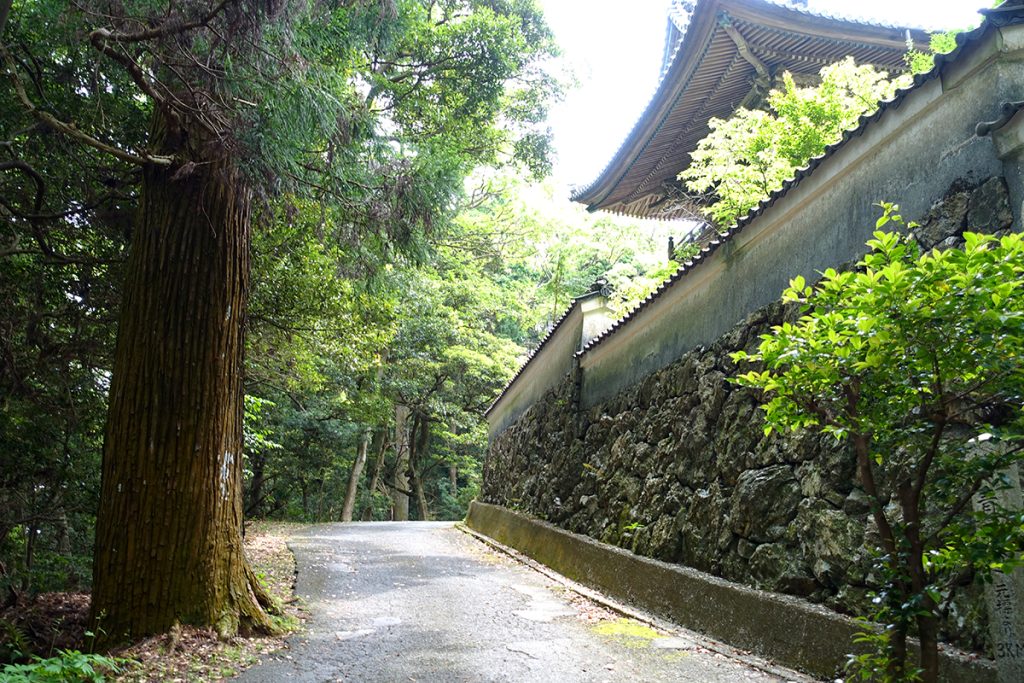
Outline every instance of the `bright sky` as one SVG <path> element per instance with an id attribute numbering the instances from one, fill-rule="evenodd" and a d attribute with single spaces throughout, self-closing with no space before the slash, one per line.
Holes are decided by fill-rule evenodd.
<path id="1" fill-rule="evenodd" d="M 560 186 L 584 185 L 594 180 L 632 128 L 656 88 L 664 45 L 668 0 L 539 0 L 562 49 L 564 58 L 579 82 L 579 87 L 569 92 L 565 101 L 552 110 L 550 119 L 558 155 L 554 177 Z M 809 10 L 871 20 L 887 24 L 904 24 L 933 29 L 960 28 L 978 24 L 975 7 L 992 5 L 990 0 L 857 0 L 855 15 L 850 0 L 809 0 Z"/>

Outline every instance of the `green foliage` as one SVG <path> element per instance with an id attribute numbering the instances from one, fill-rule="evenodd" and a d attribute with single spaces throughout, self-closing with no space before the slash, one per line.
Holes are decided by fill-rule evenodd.
<path id="1" fill-rule="evenodd" d="M 862 616 L 856 620 L 861 630 L 852 640 L 859 646 L 859 652 L 848 655 L 847 665 L 848 681 L 864 681 L 872 683 L 906 683 L 919 681 L 923 671 L 919 668 L 908 665 L 901 666 L 898 671 L 893 671 L 892 626 L 882 626 Z M 885 616 L 880 613 L 875 615 L 877 620 Z"/>
<path id="2" fill-rule="evenodd" d="M 956 47 L 956 36 L 964 31 L 955 30 L 946 32 L 935 33 L 931 36 L 928 51 L 916 50 L 911 46 L 904 57 L 911 74 L 927 73 L 934 67 L 935 56 L 952 52 Z"/>
<path id="3" fill-rule="evenodd" d="M 679 262 L 675 260 L 669 260 L 656 264 L 648 270 L 636 273 L 615 285 L 609 304 L 615 316 L 621 318 L 630 312 L 678 270 Z M 620 271 L 614 269 L 609 273 L 610 281 L 614 283 L 621 278 Z"/>
<path id="4" fill-rule="evenodd" d="M 813 428 L 849 442 L 857 459 L 859 481 L 869 499 L 879 538 L 875 619 L 887 627 L 881 632 L 866 632 L 862 641 L 877 647 L 874 655 L 853 660 L 863 676 L 884 675 L 886 680 L 912 680 L 915 674 L 905 663 L 905 636 L 914 625 L 922 642 L 924 680 L 933 680 L 937 616 L 955 588 L 974 577 L 986 580 L 993 571 L 1008 570 L 1020 563 L 1024 537 L 1024 512 L 1003 507 L 999 497 L 1021 457 L 1024 407 L 1024 239 L 1016 233 L 1001 238 L 965 232 L 965 248 L 919 254 L 914 240 L 895 233 L 877 232 L 856 272 L 827 270 L 816 287 L 794 277 L 782 298 L 802 307 L 804 315 L 764 336 L 757 354 L 736 353 L 733 360 L 764 364 L 736 378 L 739 384 L 765 390 L 766 430 Z M 897 205 L 885 205 L 877 227 L 903 223 Z"/>
<path id="5" fill-rule="evenodd" d="M 889 80 L 886 74 L 866 65 L 857 66 L 851 57 L 821 69 L 821 83 L 816 87 L 798 87 L 789 73 L 784 74 L 784 88 L 769 93 L 767 111 L 740 108 L 727 120 L 712 118 L 709 122 L 711 131 L 698 145 L 692 156 L 691 166 L 679 175 L 689 190 L 699 193 L 713 193 L 716 199 L 704 212 L 722 229 L 729 226 L 777 189 L 812 158 L 822 153 L 827 145 L 838 141 L 844 131 L 852 127 L 861 115 L 875 110 L 881 100 L 890 98 L 901 83 Z"/>
<path id="6" fill-rule="evenodd" d="M 0 356 L 0 538 L 1 592 L 13 586 L 19 589 L 51 588 L 63 578 L 67 586 L 86 584 L 99 479 L 99 465 L 109 371 L 116 330 L 111 323 L 120 303 L 121 259 L 132 221 L 136 180 L 130 167 L 35 124 L 21 107 L 5 74 L 0 80 L 0 142 L 5 161 L 25 161 L 28 168 L 0 170 Z M 148 105 L 128 96 L 133 86 L 125 73 L 96 78 L 94 50 L 76 39 L 66 3 L 15 2 L 0 43 L 10 47 L 18 64 L 32 65 L 25 83 L 48 111 L 60 113 L 84 128 L 110 130 L 114 121 L 125 147 L 134 147 L 146 134 Z M 44 54 L 37 60 L 33 48 Z"/>
<path id="7" fill-rule="evenodd" d="M 696 242 L 685 242 L 675 248 L 673 258 L 665 261 L 644 259 L 636 263 L 617 263 L 604 276 L 612 286 L 612 294 L 609 299 L 609 305 L 615 317 L 621 318 L 631 312 L 639 304 L 646 299 L 679 270 L 680 264 L 684 263 L 698 253 L 700 248 Z"/>
<path id="8" fill-rule="evenodd" d="M 379 69 L 371 69 L 366 77 L 371 87 L 373 106 L 389 110 L 393 121 L 409 131 L 414 140 L 435 145 L 441 140 L 461 154 L 486 142 L 488 157 L 476 157 L 479 163 L 498 164 L 504 155 L 516 155 L 538 178 L 548 172 L 547 131 L 542 128 L 550 96 L 558 91 L 558 83 L 545 71 L 542 60 L 556 53 L 552 37 L 533 0 L 505 0 L 496 3 L 477 0 L 448 0 L 433 3 L 401 2 L 397 8 L 399 30 L 390 49 L 375 58 Z M 504 114 L 503 125 L 496 125 L 500 114 Z"/>
<path id="9" fill-rule="evenodd" d="M 29 641 L 29 637 L 23 626 L 6 619 L 0 619 L 0 631 L 3 637 L 0 641 L 0 662 L 13 662 L 25 656 L 25 653 L 32 651 Z"/>
<path id="10" fill-rule="evenodd" d="M 246 499 L 246 511 L 331 519 L 360 435 L 368 425 L 387 429 L 395 397 L 383 371 L 402 322 L 397 310 L 423 265 L 431 265 L 465 192 L 463 178 L 481 164 L 546 172 L 549 150 L 545 110 L 561 89 L 548 63 L 557 49 L 533 0 L 470 0 L 315 3 L 97 1 L 17 1 L 0 38 L 0 147 L 18 164 L 0 172 L 0 466 L 0 588 L 48 589 L 87 582 L 105 417 L 126 249 L 136 228 L 141 174 L 135 166 L 38 122 L 15 90 L 20 83 L 33 103 L 94 142 L 135 154 L 155 153 L 154 111 L 172 111 L 205 140 L 193 153 L 227 155 L 237 163 L 256 194 L 252 300 L 247 310 L 246 482 L 261 489 Z M 520 352 L 501 340 L 534 334 L 521 312 L 480 303 L 476 310 L 494 329 L 446 350 L 451 364 L 466 367 L 467 384 L 491 396 Z M 475 450 L 457 443 L 443 452 L 479 452 L 480 429 L 474 424 Z M 105 53 L 89 37 L 96 28 L 110 32 Z M 476 330 L 475 320 L 459 318 L 460 329 Z M 142 27 L 154 30 L 152 38 L 131 37 Z M 477 280 L 459 287 L 484 292 Z M 171 91 L 163 109 L 153 103 Z"/>
<path id="11" fill-rule="evenodd" d="M 906 63 L 912 74 L 926 73 L 934 67 L 935 56 L 952 52 L 957 46 L 956 37 L 962 33 L 973 30 L 973 26 L 967 28 L 935 33 L 930 36 L 928 49 L 924 51 L 916 49 L 911 42 L 908 46 L 908 50 L 905 56 Z M 1001 6 L 1006 0 L 993 0 L 989 4 L 990 9 Z"/>
<path id="12" fill-rule="evenodd" d="M 103 683 L 109 675 L 114 675 L 122 672 L 127 660 L 94 654 L 86 654 L 73 650 L 60 650 L 57 656 L 45 659 L 36 657 L 29 664 L 6 664 L 0 671 L 0 678 L 11 683 Z"/>

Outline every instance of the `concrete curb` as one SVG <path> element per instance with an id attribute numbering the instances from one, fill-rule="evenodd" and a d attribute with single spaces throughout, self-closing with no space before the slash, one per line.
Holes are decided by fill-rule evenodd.
<path id="1" fill-rule="evenodd" d="M 685 637 L 704 649 L 744 663 L 753 668 L 772 675 L 789 683 L 811 683 L 816 680 L 793 669 L 713 639 L 704 634 L 699 634 L 663 617 L 656 616 L 637 607 L 613 599 L 604 593 L 572 580 L 513 548 L 500 543 L 493 538 L 470 528 L 464 523 L 458 523 L 455 528 L 515 561 L 540 573 L 564 587 L 618 615 L 639 622 L 657 630 L 669 633 L 685 632 Z"/>
<path id="2" fill-rule="evenodd" d="M 514 548 L 571 579 L 721 641 L 820 678 L 834 678 L 845 664 L 854 634 L 860 630 L 856 621 L 811 603 L 783 595 L 758 591 L 685 567 L 641 557 L 501 507 L 473 501 L 465 523 L 470 528 Z M 961 683 L 985 683 L 997 680 L 993 662 L 970 658 L 952 652 L 942 652 L 940 680 Z"/>

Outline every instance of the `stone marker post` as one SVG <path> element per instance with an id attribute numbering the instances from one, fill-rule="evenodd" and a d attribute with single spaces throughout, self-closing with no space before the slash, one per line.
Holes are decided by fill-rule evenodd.
<path id="1" fill-rule="evenodd" d="M 985 594 L 988 607 L 990 628 L 998 674 L 999 683 L 1019 683 L 1024 680 L 1024 567 L 1019 567 L 1009 573 L 993 572 L 991 583 L 985 585 Z M 1018 467 L 1014 465 L 1003 473 L 1011 483 L 1008 488 L 998 492 L 995 499 L 984 500 L 976 496 L 974 502 L 975 509 L 990 513 L 998 505 L 1006 509 L 1017 510 L 1022 509 L 1022 497 Z"/>

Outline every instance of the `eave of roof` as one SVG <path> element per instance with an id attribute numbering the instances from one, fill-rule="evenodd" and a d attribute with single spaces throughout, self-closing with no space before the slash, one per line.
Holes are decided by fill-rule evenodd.
<path id="1" fill-rule="evenodd" d="M 688 165 L 689 154 L 707 131 L 707 121 L 713 116 L 728 116 L 751 89 L 756 68 L 744 60 L 735 44 L 722 29 L 723 19 L 737 22 L 768 44 L 758 53 L 758 44 L 750 48 L 778 72 L 786 69 L 816 73 L 824 60 L 837 61 L 848 54 L 862 55 L 862 60 L 894 67 L 902 63 L 907 29 L 873 23 L 858 22 L 817 13 L 770 0 L 700 0 L 688 21 L 683 39 L 678 43 L 652 99 L 622 145 L 594 182 L 573 192 L 571 198 L 593 210 L 605 210 L 638 217 L 649 217 L 661 183 L 673 178 Z M 670 15 L 668 41 L 672 40 L 671 26 L 679 27 L 680 17 Z M 915 41 L 925 41 L 926 33 L 915 29 L 910 32 Z"/>
<path id="2" fill-rule="evenodd" d="M 893 98 L 880 104 L 879 109 L 860 118 L 857 126 L 845 132 L 839 141 L 827 147 L 824 153 L 812 159 L 778 190 L 761 202 L 737 223 L 706 246 L 694 257 L 682 264 L 677 271 L 625 316 L 605 331 L 588 342 L 576 355 L 581 356 L 597 347 L 633 320 L 640 312 L 648 307 L 664 293 L 692 271 L 698 265 L 796 187 L 826 160 L 835 154 L 854 138 L 861 136 L 870 125 L 883 117 L 888 110 L 897 108 L 909 94 L 921 87 L 926 82 L 939 77 L 946 66 L 958 58 L 966 46 L 976 41 L 991 27 L 1024 22 L 1024 6 L 1018 4 L 985 11 L 986 21 L 974 31 L 957 35 L 957 48 L 947 54 L 935 56 L 935 65 L 930 71 L 915 76 L 913 82 L 909 87 L 899 90 Z M 1011 107 L 1021 103 L 1007 103 Z"/>

